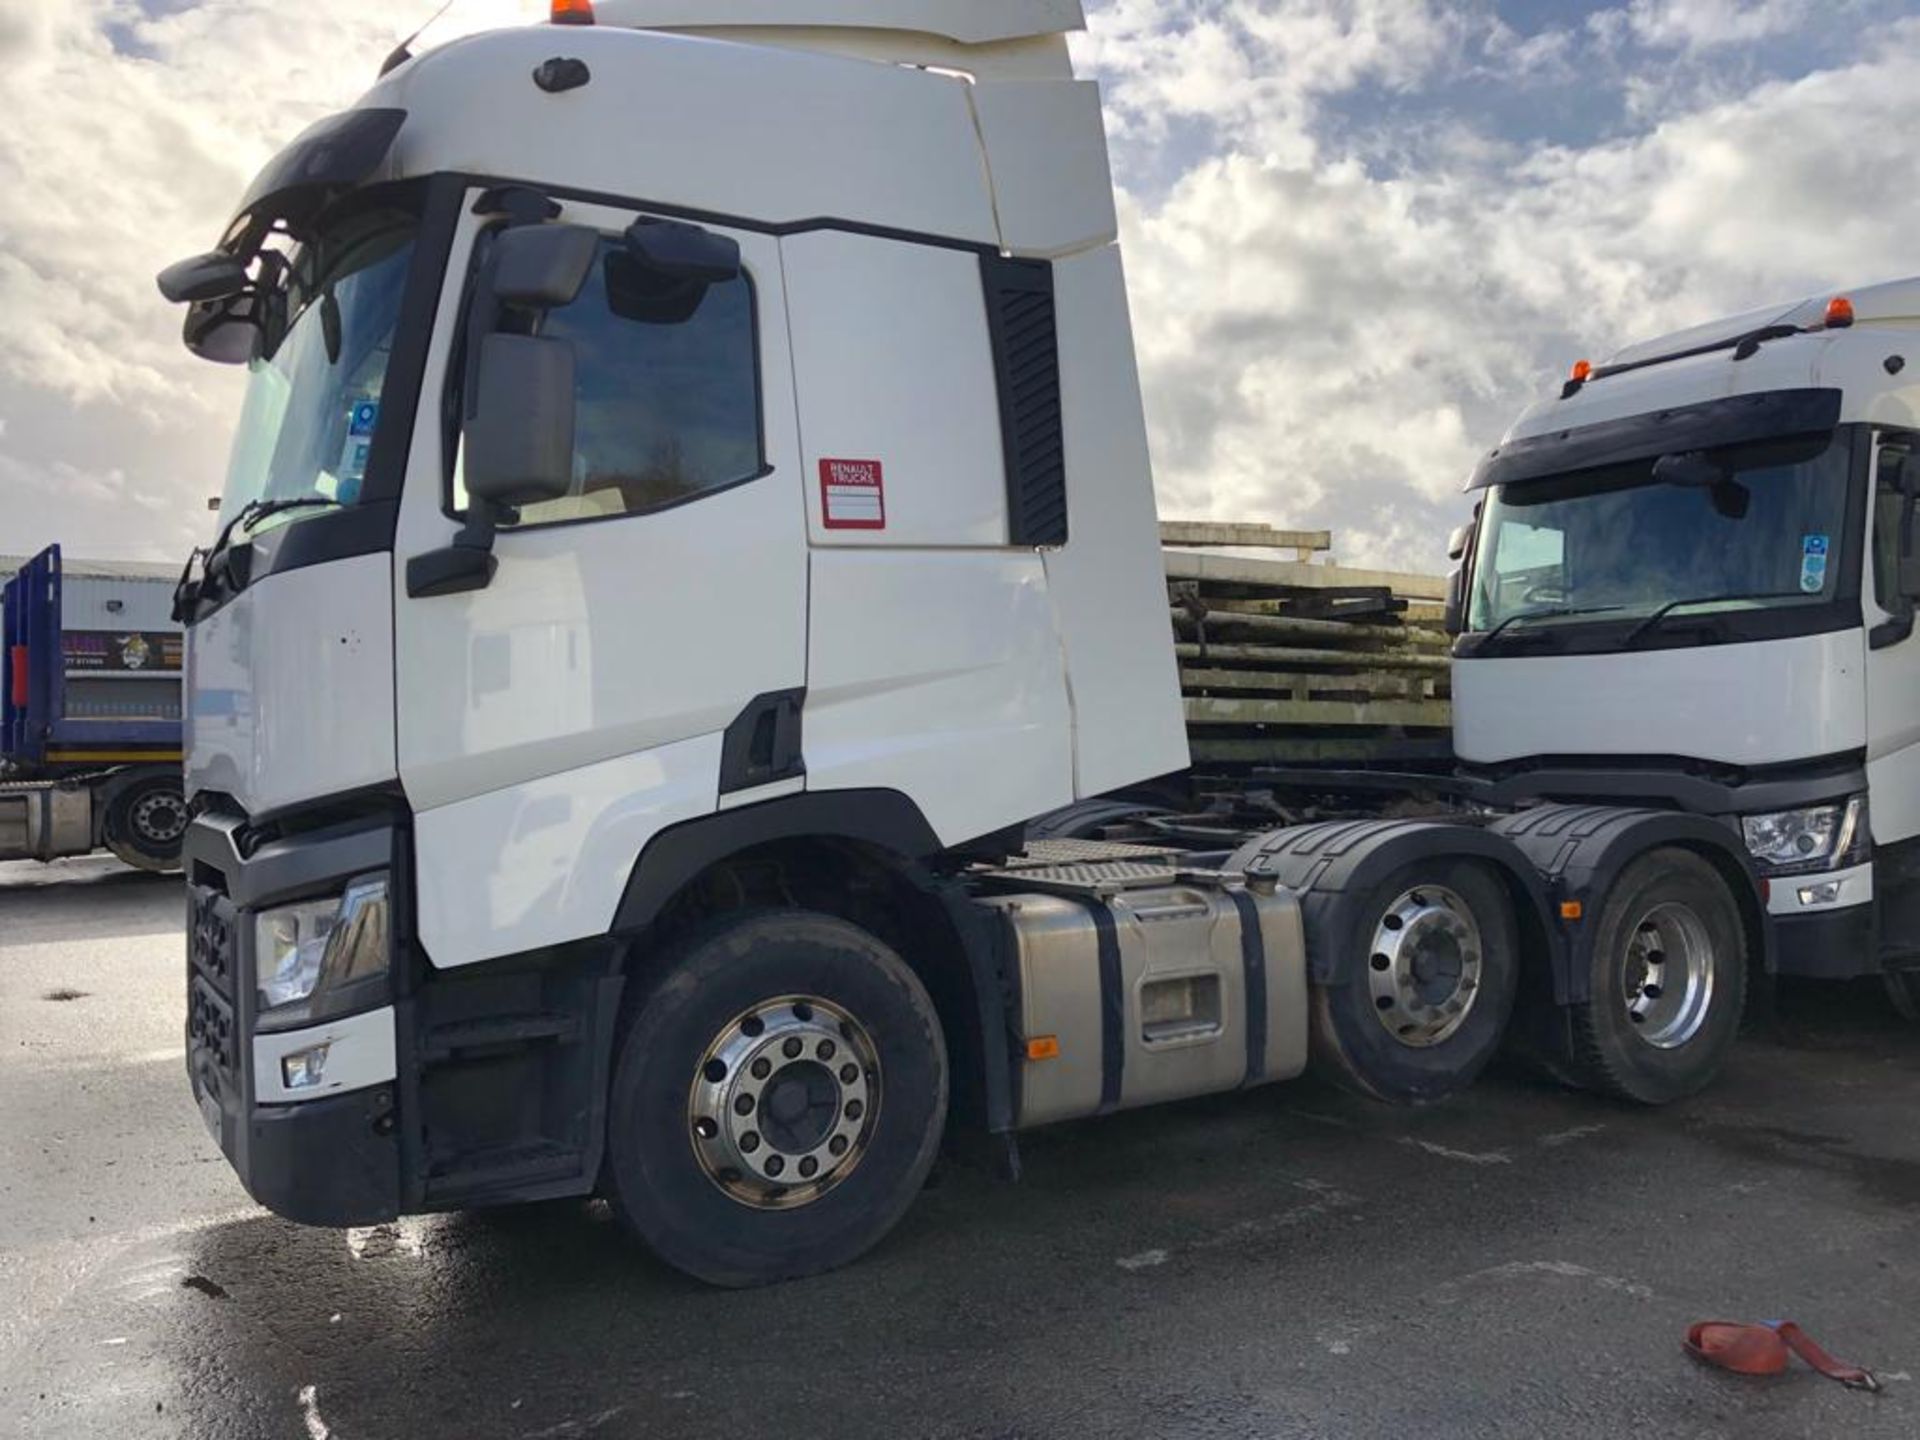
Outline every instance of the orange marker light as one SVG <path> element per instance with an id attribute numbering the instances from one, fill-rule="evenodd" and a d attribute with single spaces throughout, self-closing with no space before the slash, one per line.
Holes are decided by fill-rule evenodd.
<path id="1" fill-rule="evenodd" d="M 1575 900 L 1567 900 L 1560 903 L 1559 910 L 1560 918 L 1567 921 L 1579 921 L 1583 915 L 1583 905 L 1581 901 Z"/>
<path id="2" fill-rule="evenodd" d="M 1026 1043 L 1026 1056 L 1029 1061 L 1038 1061 L 1058 1058 L 1061 1052 L 1057 1037 L 1051 1035 L 1030 1038 Z"/>
<path id="3" fill-rule="evenodd" d="M 1570 377 L 1574 382 L 1585 382 L 1590 376 L 1592 372 L 1592 365 L 1588 359 L 1580 359 L 1574 363 L 1571 370 Z"/>
<path id="4" fill-rule="evenodd" d="M 550 15 L 551 22 L 555 24 L 590 25 L 596 23 L 591 0 L 552 0 Z"/>
<path id="5" fill-rule="evenodd" d="M 1829 328 L 1845 328 L 1853 324 L 1855 318 L 1853 306 L 1849 298 L 1840 296 L 1830 299 L 1825 311 L 1825 325 Z"/>

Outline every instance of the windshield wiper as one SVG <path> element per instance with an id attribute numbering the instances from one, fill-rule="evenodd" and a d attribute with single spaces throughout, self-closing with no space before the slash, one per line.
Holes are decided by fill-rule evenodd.
<path id="1" fill-rule="evenodd" d="M 194 549 L 184 566 L 173 595 L 173 617 L 176 623 L 189 623 L 208 587 L 222 580 L 229 581 L 234 592 L 244 588 L 248 578 L 245 573 L 237 573 L 230 550 L 230 542 L 235 531 L 244 524 L 260 521 L 274 514 L 302 508 L 337 505 L 338 501 L 320 496 L 257 498 L 248 502 L 223 526 L 211 547 Z M 201 576 L 197 583 L 190 578 L 196 558 L 200 562 Z"/>
<path id="2" fill-rule="evenodd" d="M 1505 618 L 1478 640 L 1475 650 L 1483 649 L 1515 622 L 1524 619 L 1559 618 L 1616 611 L 1624 607 L 1616 604 L 1593 606 L 1569 606 L 1519 611 Z"/>
<path id="3" fill-rule="evenodd" d="M 1755 600 L 1804 598 L 1803 592 L 1763 592 L 1676 599 L 1660 606 L 1635 625 L 1621 640 L 1620 649 L 1630 649 L 1637 640 L 1659 627 L 1673 612 L 1682 607 L 1720 602 Z M 1712 622 L 1715 626 L 1722 626 L 1725 618 L 1715 613 L 1691 618 Z"/>

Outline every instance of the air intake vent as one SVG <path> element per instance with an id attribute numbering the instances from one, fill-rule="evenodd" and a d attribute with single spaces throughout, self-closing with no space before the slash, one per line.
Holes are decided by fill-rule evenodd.
<path id="1" fill-rule="evenodd" d="M 1010 543 L 1016 546 L 1062 546 L 1068 541 L 1068 520 L 1058 350 L 1052 270 L 1048 263 L 983 257 L 983 278 L 997 378 L 1005 461 Z"/>

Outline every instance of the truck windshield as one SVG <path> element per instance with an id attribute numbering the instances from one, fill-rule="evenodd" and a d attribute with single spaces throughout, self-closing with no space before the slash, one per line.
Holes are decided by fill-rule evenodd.
<path id="1" fill-rule="evenodd" d="M 1638 639 L 1658 628 L 1681 629 L 1687 616 L 1735 617 L 1746 612 L 1817 607 L 1835 598 L 1847 504 L 1850 446 L 1845 432 L 1710 452 L 1705 458 L 1726 475 L 1721 484 L 1674 484 L 1655 478 L 1653 458 L 1498 487 L 1488 495 L 1479 531 L 1467 630 L 1506 642 L 1526 633 L 1606 626 Z"/>
<path id="2" fill-rule="evenodd" d="M 289 323 L 276 349 L 250 362 L 250 379 L 232 450 L 219 516 L 223 527 L 252 502 L 306 499 L 324 502 L 265 513 L 255 528 L 293 522 L 359 500 L 418 223 L 410 214 L 384 209 L 363 212 L 337 225 L 293 256 L 286 300 Z"/>

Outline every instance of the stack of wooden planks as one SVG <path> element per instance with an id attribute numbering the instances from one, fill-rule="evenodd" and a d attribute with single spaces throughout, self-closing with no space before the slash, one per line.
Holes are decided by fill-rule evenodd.
<path id="1" fill-rule="evenodd" d="M 1347 568 L 1313 560 L 1332 546 L 1329 532 L 1274 529 L 1265 525 L 1172 521 L 1160 524 L 1170 604 L 1191 747 L 1196 765 L 1223 766 L 1431 762 L 1449 757 L 1448 640 L 1444 632 L 1445 577 Z M 1222 549 L 1291 553 L 1291 558 L 1218 553 Z"/>

